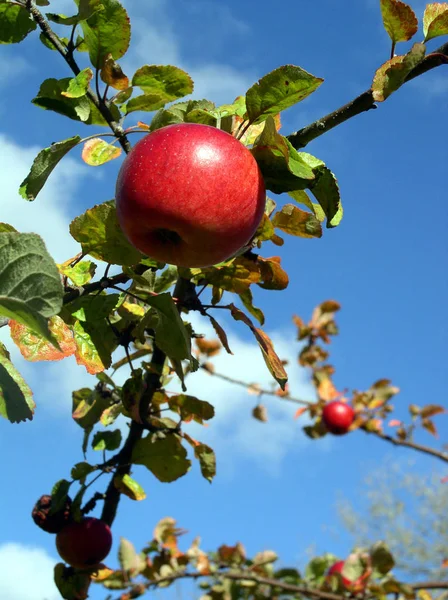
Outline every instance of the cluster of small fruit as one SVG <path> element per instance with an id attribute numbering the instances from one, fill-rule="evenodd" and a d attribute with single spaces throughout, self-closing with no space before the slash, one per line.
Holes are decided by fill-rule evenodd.
<path id="1" fill-rule="evenodd" d="M 91 569 L 97 567 L 106 557 L 109 553 L 112 545 L 112 535 L 109 526 L 99 519 L 92 517 L 84 517 L 79 521 L 74 520 L 71 513 L 72 501 L 68 496 L 63 507 L 56 511 L 52 512 L 52 497 L 44 494 L 37 502 L 32 511 L 32 517 L 34 521 L 40 528 L 49 533 L 56 534 L 56 548 L 62 559 L 71 566 L 80 569 Z"/>

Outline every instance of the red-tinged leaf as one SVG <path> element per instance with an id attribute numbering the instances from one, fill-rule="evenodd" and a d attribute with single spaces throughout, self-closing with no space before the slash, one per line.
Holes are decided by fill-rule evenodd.
<path id="1" fill-rule="evenodd" d="M 431 3 L 426 6 L 423 18 L 423 31 L 425 38 L 425 42 L 436 37 L 448 34 L 448 3 Z"/>
<path id="2" fill-rule="evenodd" d="M 427 405 L 422 407 L 420 411 L 420 415 L 423 419 L 434 416 L 438 414 L 442 414 L 447 412 L 445 408 L 439 405 Z"/>
<path id="3" fill-rule="evenodd" d="M 220 546 L 218 549 L 218 553 L 219 557 L 222 562 L 230 564 L 235 563 L 239 564 L 243 562 L 246 558 L 246 552 L 244 547 L 241 543 L 237 543 L 234 547 L 225 545 Z"/>
<path id="4" fill-rule="evenodd" d="M 448 568 L 448 558 L 443 560 L 441 565 L 443 569 L 444 568 Z M 448 480 L 448 478 L 443 478 L 446 479 Z"/>
<path id="5" fill-rule="evenodd" d="M 401 86 L 405 81 L 410 72 L 424 59 L 425 53 L 425 46 L 421 43 L 416 43 L 406 55 L 402 56 L 396 56 L 385 63 L 376 71 L 371 88 L 375 102 L 382 102 Z"/>
<path id="6" fill-rule="evenodd" d="M 412 8 L 399 0 L 380 0 L 381 10 L 384 26 L 389 36 L 394 44 L 403 41 L 407 41 L 413 37 L 418 30 L 418 20 Z"/>
<path id="7" fill-rule="evenodd" d="M 177 541 L 178 537 L 185 534 L 185 530 L 176 527 L 176 519 L 169 517 L 165 517 L 158 522 L 154 530 L 153 537 L 162 547 L 170 551 L 171 556 L 175 557 L 183 555 L 178 548 Z"/>
<path id="8" fill-rule="evenodd" d="M 75 356 L 77 364 L 82 365 L 85 367 L 88 373 L 94 375 L 103 371 L 109 367 L 111 363 L 111 356 L 107 357 L 103 359 L 100 354 L 89 332 L 84 327 L 80 321 L 77 321 L 73 328 L 74 339 L 76 344 Z"/>
<path id="9" fill-rule="evenodd" d="M 211 357 L 217 355 L 221 351 L 222 345 L 220 341 L 215 339 L 210 340 L 203 338 L 196 338 L 195 343 L 200 353 L 206 355 L 207 357 Z"/>
<path id="10" fill-rule="evenodd" d="M 259 266 L 262 279 L 262 282 L 258 283 L 259 287 L 264 289 L 279 290 L 285 290 L 289 283 L 289 278 L 287 273 L 282 268 L 280 264 L 281 260 L 278 256 L 267 258 L 265 259 L 259 256 L 257 262 Z"/>
<path id="11" fill-rule="evenodd" d="M 363 425 L 366 430 L 370 432 L 377 433 L 381 433 L 382 431 L 382 420 L 380 419 L 368 419 L 367 421 L 363 423 Z M 351 431 L 352 429 L 353 423 L 350 429 Z"/>
<path id="12" fill-rule="evenodd" d="M 441 483 L 448 483 L 448 476 L 444 477 L 441 479 Z"/>
<path id="13" fill-rule="evenodd" d="M 185 422 L 189 422 L 193 420 L 199 424 L 203 424 L 203 421 L 211 419 L 215 415 L 214 407 L 209 403 L 192 396 L 184 394 L 181 394 L 170 397 L 168 402 L 170 410 L 180 415 L 181 419 Z"/>
<path id="14" fill-rule="evenodd" d="M 266 406 L 260 404 L 256 406 L 255 406 L 252 411 L 252 415 L 255 419 L 260 421 L 263 422 L 268 422 L 268 415 Z"/>
<path id="15" fill-rule="evenodd" d="M 275 214 L 272 220 L 272 224 L 277 228 L 290 235 L 306 238 L 322 237 L 322 227 L 320 222 L 314 214 L 302 210 L 291 204 L 287 204 L 281 208 L 281 210 Z"/>
<path id="16" fill-rule="evenodd" d="M 240 310 L 231 303 L 231 314 L 234 319 L 243 321 L 252 331 L 261 349 L 263 357 L 268 368 L 274 378 L 279 384 L 282 389 L 284 389 L 288 378 L 282 362 L 275 352 L 272 342 L 267 334 L 260 329 L 255 327 L 249 318 Z"/>
<path id="17" fill-rule="evenodd" d="M 422 424 L 423 428 L 425 429 L 435 437 L 437 438 L 438 437 L 438 433 L 436 427 L 434 423 L 431 419 L 423 419 Z"/>
<path id="18" fill-rule="evenodd" d="M 308 410 L 308 407 L 304 406 L 299 408 L 298 408 L 294 415 L 294 419 L 297 419 Z"/>
<path id="19" fill-rule="evenodd" d="M 82 158 L 89 166 L 99 166 L 114 159 L 119 157 L 121 154 L 121 149 L 111 144 L 110 144 L 99 138 L 95 138 L 85 142 L 82 153 Z"/>
<path id="20" fill-rule="evenodd" d="M 208 316 L 213 327 L 215 331 L 218 336 L 220 341 L 224 347 L 227 352 L 228 353 L 233 355 L 233 353 L 230 348 L 228 342 L 227 336 L 225 331 L 217 321 L 210 315 L 208 315 Z"/>
<path id="21" fill-rule="evenodd" d="M 110 53 L 105 59 L 103 66 L 100 73 L 101 80 L 108 85 L 117 90 L 122 91 L 126 90 L 129 86 L 129 79 L 123 72 L 120 65 L 114 60 Z"/>
<path id="22" fill-rule="evenodd" d="M 25 359 L 31 362 L 44 361 L 58 361 L 74 354 L 76 350 L 76 344 L 74 340 L 72 331 L 70 329 L 58 315 L 50 318 L 48 323 L 50 332 L 58 342 L 59 346 L 62 350 L 59 350 L 42 337 L 33 332 L 25 326 L 11 319 L 9 321 L 10 332 L 13 340 L 19 348 L 22 355 Z"/>
<path id="23" fill-rule="evenodd" d="M 201 443 L 193 438 L 188 434 L 184 432 L 181 433 L 182 437 L 194 448 L 200 445 Z"/>
<path id="24" fill-rule="evenodd" d="M 143 129 L 149 131 L 151 130 L 150 125 L 147 124 L 143 122 L 139 121 L 138 120 L 137 124 L 140 129 Z"/>
<path id="25" fill-rule="evenodd" d="M 401 421 L 396 419 L 393 419 L 388 422 L 388 426 L 393 427 L 398 427 L 402 425 L 402 423 Z"/>

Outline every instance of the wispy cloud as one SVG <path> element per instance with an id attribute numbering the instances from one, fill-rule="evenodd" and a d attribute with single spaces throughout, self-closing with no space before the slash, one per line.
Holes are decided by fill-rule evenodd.
<path id="1" fill-rule="evenodd" d="M 9 600 L 60 600 L 60 595 L 53 581 L 53 572 L 55 560 L 46 553 L 42 548 L 14 543 L 6 543 L 0 546 L 0 597 Z"/>

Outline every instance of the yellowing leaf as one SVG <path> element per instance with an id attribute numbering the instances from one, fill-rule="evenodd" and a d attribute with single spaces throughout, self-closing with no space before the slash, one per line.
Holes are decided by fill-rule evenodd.
<path id="1" fill-rule="evenodd" d="M 252 416 L 256 419 L 262 422 L 268 422 L 268 415 L 266 406 L 260 404 L 256 406 L 255 406 L 252 411 Z"/>
<path id="2" fill-rule="evenodd" d="M 114 485 L 120 492 L 133 500 L 139 501 L 146 498 L 146 494 L 142 487 L 133 479 L 129 475 L 125 474 L 126 475 L 116 475 L 114 478 Z"/>
<path id="3" fill-rule="evenodd" d="M 22 355 L 25 359 L 31 362 L 44 361 L 58 361 L 72 355 L 76 350 L 76 344 L 71 330 L 58 315 L 50 318 L 48 324 L 50 332 L 58 342 L 60 350 L 41 336 L 35 333 L 27 327 L 12 319 L 9 320 L 9 324 L 11 336 L 14 341 L 19 348 Z"/>
<path id="4" fill-rule="evenodd" d="M 422 61 L 425 55 L 425 45 L 417 42 L 405 56 L 396 56 L 382 65 L 376 72 L 373 80 L 372 87 L 373 97 L 376 102 L 382 102 L 402 85 L 411 71 Z"/>
<path id="5" fill-rule="evenodd" d="M 110 144 L 99 138 L 95 138 L 85 142 L 82 153 L 82 158 L 89 166 L 99 166 L 109 161 L 119 157 L 122 149 Z"/>
<path id="6" fill-rule="evenodd" d="M 418 29 L 418 21 L 414 12 L 410 6 L 399 0 L 380 0 L 381 10 L 384 26 L 389 36 L 394 44 L 403 41 L 407 41 L 414 36 Z"/>
<path id="7" fill-rule="evenodd" d="M 305 238 L 322 237 L 322 228 L 320 223 L 314 214 L 303 211 L 291 204 L 287 204 L 278 212 L 274 216 L 271 223 L 277 228 L 286 233 L 296 236 Z"/>
<path id="8" fill-rule="evenodd" d="M 427 5 L 424 12 L 423 21 L 423 31 L 425 38 L 425 42 L 439 36 L 448 34 L 448 3 L 433 3 Z"/>
<path id="9" fill-rule="evenodd" d="M 110 53 L 106 58 L 100 73 L 100 76 L 103 82 L 115 89 L 122 91 L 127 89 L 129 86 L 129 79 L 123 72 L 120 65 L 114 60 Z"/>
<path id="10" fill-rule="evenodd" d="M 445 408 L 443 406 L 428 404 L 430 405 L 423 406 L 420 411 L 420 415 L 422 418 L 426 418 L 430 417 L 447 412 Z"/>

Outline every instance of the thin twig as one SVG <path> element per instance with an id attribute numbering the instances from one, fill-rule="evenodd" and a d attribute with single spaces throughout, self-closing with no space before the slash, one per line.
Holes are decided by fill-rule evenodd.
<path id="1" fill-rule="evenodd" d="M 72 54 L 61 42 L 56 34 L 50 26 L 48 21 L 39 10 L 33 0 L 26 0 L 25 7 L 41 30 L 43 34 L 53 45 L 66 62 L 71 69 L 75 76 L 79 74 L 81 70 Z M 85 94 L 100 112 L 107 122 L 116 137 L 119 141 L 124 151 L 127 153 L 131 150 L 130 144 L 121 126 L 115 120 L 107 104 L 98 97 L 93 90 L 89 88 Z"/>
<path id="2" fill-rule="evenodd" d="M 295 149 L 303 148 L 312 141 L 342 123 L 363 112 L 376 108 L 376 106 L 371 88 L 350 102 L 333 112 L 328 114 L 320 119 L 296 132 L 286 137 Z M 413 69 L 406 78 L 405 83 L 424 73 L 442 64 L 448 63 L 448 43 L 445 43 L 436 50 L 425 57 L 420 64 Z"/>
<path id="3" fill-rule="evenodd" d="M 448 463 L 448 453 L 444 452 L 407 440 L 401 440 L 392 436 L 379 432 L 370 432 L 366 431 L 366 433 L 373 434 L 385 441 L 389 442 L 396 446 L 401 446 L 409 448 L 431 456 L 439 459 L 443 461 Z"/>
<path id="4" fill-rule="evenodd" d="M 279 396 L 276 392 L 271 390 L 254 387 L 255 384 L 252 384 L 229 376 L 209 370 L 206 365 L 203 364 L 199 367 L 205 370 L 211 375 L 228 382 L 234 384 L 238 385 L 246 389 L 254 389 L 259 396 L 266 395 L 273 396 L 279 399 Z M 286 400 L 290 402 L 302 405 L 307 406 L 314 404 L 314 402 L 300 399 L 294 397 L 288 396 L 281 396 L 281 400 Z"/>

